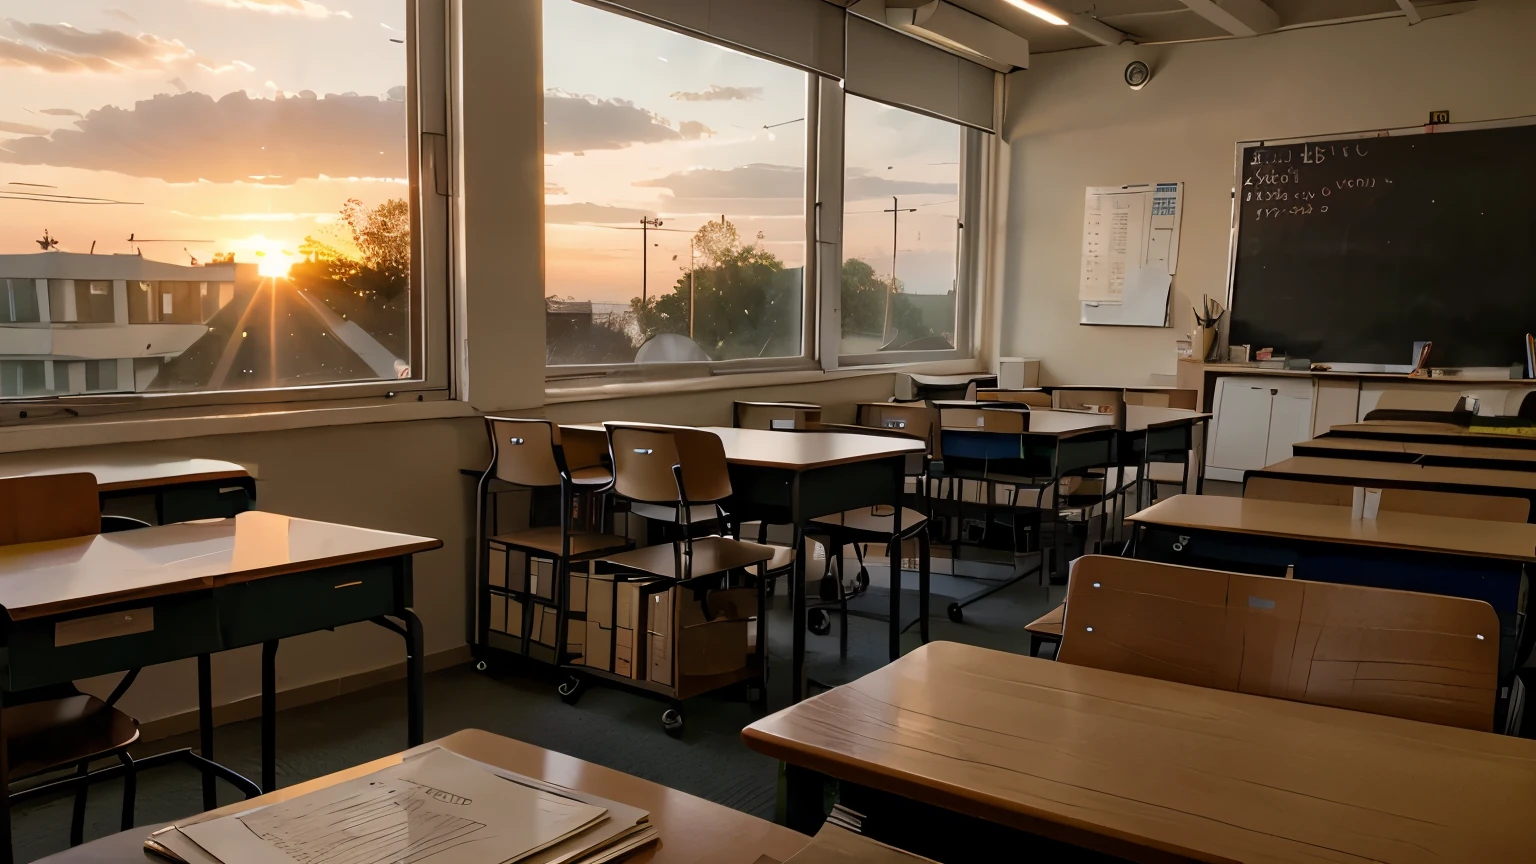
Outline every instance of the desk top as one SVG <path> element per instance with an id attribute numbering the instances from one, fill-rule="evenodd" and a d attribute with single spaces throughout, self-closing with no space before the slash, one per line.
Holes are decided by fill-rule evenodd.
<path id="1" fill-rule="evenodd" d="M 752 816 L 639 778 L 532 745 L 471 728 L 423 745 L 422 749 L 437 746 L 506 770 L 646 809 L 659 833 L 659 843 L 624 860 L 631 864 L 753 864 L 765 855 L 778 862 L 787 860 L 807 845 L 809 837 Z M 106 837 L 42 860 L 51 864 L 153 864 L 142 850 L 142 842 L 157 826 L 146 826 Z M 405 754 L 397 754 L 209 812 L 211 818 L 284 801 L 397 764 Z"/>
<path id="2" fill-rule="evenodd" d="M 748 747 L 778 759 L 924 802 L 1136 860 L 1166 860 L 1169 853 L 1203 862 L 1425 862 L 1522 860 L 1529 856 L 1528 814 L 1536 801 L 1536 742 L 1515 738 L 1097 670 L 953 643 L 930 643 L 878 671 L 763 719 L 742 732 Z"/>
<path id="3" fill-rule="evenodd" d="M 1392 462 L 1321 457 L 1296 456 L 1261 469 L 1264 474 L 1339 478 L 1362 486 L 1369 482 L 1385 482 L 1419 484 L 1447 484 L 1494 489 L 1536 491 L 1536 472 L 1481 468 L 1439 466 Z"/>
<path id="4" fill-rule="evenodd" d="M 802 470 L 873 460 L 906 454 L 926 452 L 926 444 L 915 438 L 909 440 L 893 436 L 805 431 L 778 431 L 714 427 L 699 427 L 720 437 L 730 464 Z M 607 435 L 601 424 L 561 424 L 562 434 L 569 431 Z M 637 426 L 657 424 L 631 423 Z"/>
<path id="5" fill-rule="evenodd" d="M 1370 546 L 1473 557 L 1528 561 L 1536 561 L 1536 525 L 1466 519 L 1382 510 L 1376 520 L 1353 519 L 1351 507 L 1246 499 L 1206 495 L 1177 495 L 1127 517 L 1131 522 L 1304 540 Z"/>
<path id="6" fill-rule="evenodd" d="M 1369 421 L 1360 423 L 1339 425 L 1330 428 L 1330 433 L 1350 437 L 1372 437 L 1401 440 L 1409 437 L 1435 439 L 1462 445 L 1522 449 L 1536 449 L 1536 438 L 1519 435 L 1475 432 L 1468 428 L 1448 423 L 1396 421 Z"/>
<path id="7" fill-rule="evenodd" d="M 36 451 L 0 456 L 0 478 L 68 473 L 90 473 L 96 476 L 99 489 L 104 492 L 151 488 L 176 483 L 244 479 L 251 476 L 244 467 L 230 462 L 196 458 L 167 458 L 152 456 L 124 455 L 81 457 L 68 450 Z"/>
<path id="8" fill-rule="evenodd" d="M 1167 427 L 1210 420 L 1213 414 L 1184 409 L 1153 406 L 1126 405 L 1127 431 L 1138 432 L 1153 428 Z"/>
<path id="9" fill-rule="evenodd" d="M 0 605 L 13 621 L 92 608 L 119 601 L 168 595 L 319 568 L 401 556 L 442 547 L 440 540 L 289 517 L 261 511 L 249 511 L 228 519 L 180 523 L 78 538 L 0 547 Z"/>
<path id="10" fill-rule="evenodd" d="M 1471 444 L 1402 441 L 1380 438 L 1352 437 L 1321 437 L 1298 443 L 1295 447 L 1341 453 L 1360 452 L 1376 452 L 1397 453 L 1496 462 L 1527 462 L 1536 463 L 1536 451 L 1519 449 L 1478 446 Z"/>

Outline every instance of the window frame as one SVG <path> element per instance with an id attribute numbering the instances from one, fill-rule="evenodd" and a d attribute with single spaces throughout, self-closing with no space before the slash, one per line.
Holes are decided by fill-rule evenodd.
<path id="1" fill-rule="evenodd" d="M 705 42 L 803 73 L 806 77 L 805 116 L 805 190 L 803 208 L 805 248 L 802 285 L 801 353 L 793 356 L 670 363 L 631 363 L 544 365 L 546 381 L 549 389 L 592 386 L 592 379 L 604 378 L 615 383 L 695 378 L 772 371 L 794 371 L 816 369 L 819 271 L 817 258 L 818 164 L 821 119 L 821 103 L 824 75 L 806 67 L 660 19 L 595 0 L 566 0 Z M 543 292 L 550 293 L 547 280 Z"/>
<path id="2" fill-rule="evenodd" d="M 448 138 L 452 100 L 450 69 L 450 0 L 407 0 L 407 61 L 403 76 L 407 83 L 407 186 L 411 209 L 411 354 L 413 378 L 301 385 L 287 387 L 167 392 L 99 393 L 0 398 L 0 420 L 8 424 L 175 409 L 217 409 L 229 406 L 338 401 L 374 397 L 392 399 L 409 392 L 420 401 L 453 399 L 451 298 L 455 266 L 450 253 L 455 230 L 451 216 L 453 169 Z"/>
<path id="3" fill-rule="evenodd" d="M 956 248 L 955 291 L 955 339 L 953 348 L 848 354 L 841 353 L 841 227 L 839 232 L 837 269 L 822 287 L 824 295 L 831 294 L 831 298 L 824 297 L 823 308 L 828 320 L 823 335 L 825 344 L 830 341 L 835 362 L 822 364 L 826 369 L 919 364 L 933 362 L 976 359 L 977 353 L 977 313 L 985 230 L 983 215 L 990 182 L 992 148 L 988 138 L 992 133 L 955 120 L 860 94 L 845 94 L 839 105 L 838 126 L 843 131 L 839 143 L 842 155 L 837 176 L 826 178 L 826 182 L 836 184 L 837 213 L 840 227 L 845 203 L 842 186 L 845 181 L 846 147 L 846 95 L 955 125 L 961 130 L 959 186 L 960 240 Z"/>

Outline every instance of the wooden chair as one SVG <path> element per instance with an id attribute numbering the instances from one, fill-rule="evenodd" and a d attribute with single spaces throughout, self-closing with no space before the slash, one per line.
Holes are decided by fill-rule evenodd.
<path id="1" fill-rule="evenodd" d="M 756 655 L 762 682 L 767 680 L 767 645 L 766 588 L 769 570 L 783 570 L 793 561 L 794 551 L 717 535 L 696 537 L 691 529 L 691 515 L 700 507 L 713 508 L 721 525 L 730 522 L 723 506 L 733 493 L 723 444 L 716 434 L 695 428 L 607 423 L 614 476 L 613 492 L 633 502 L 673 505 L 681 520 L 682 537 L 671 542 L 603 556 L 600 562 L 615 570 L 614 580 L 659 580 L 686 590 L 677 592 L 678 603 L 695 602 L 703 606 L 703 620 L 709 620 L 706 589 L 726 587 L 732 577 L 754 573 L 758 596 L 756 623 Z M 674 704 L 662 721 L 669 732 L 682 729 L 681 705 Z"/>
<path id="2" fill-rule="evenodd" d="M 515 632 L 521 635 L 520 654 L 530 654 L 533 628 L 529 619 L 541 602 L 562 610 L 557 619 L 554 660 L 559 663 L 566 649 L 565 622 L 566 592 L 572 563 L 587 561 L 632 546 L 627 538 L 602 532 L 600 524 L 587 531 L 572 524 L 576 495 L 580 492 L 598 493 L 612 483 L 611 473 L 589 454 L 584 461 L 590 463 L 579 473 L 570 469 L 559 426 L 547 420 L 486 417 L 492 448 L 492 461 L 479 483 L 482 508 L 491 479 L 533 490 L 559 489 L 559 523 L 477 538 L 487 596 L 503 593 L 517 602 L 520 616 Z M 552 560 L 547 587 L 535 585 L 534 560 Z M 512 572 L 513 560 L 509 553 L 521 553 L 523 573 Z M 481 625 L 492 627 L 490 610 L 481 610 Z M 485 518 L 481 517 L 478 531 L 485 532 Z M 506 621 L 507 631 L 513 631 L 513 623 Z"/>
<path id="3" fill-rule="evenodd" d="M 733 405 L 733 426 L 737 428 L 787 431 L 814 428 L 819 425 L 822 411 L 821 406 L 807 403 L 783 402 L 761 402 L 735 401 Z"/>
<path id="4" fill-rule="evenodd" d="M 887 506 L 852 510 L 811 520 L 810 530 L 826 536 L 831 558 L 836 564 L 836 578 L 822 581 L 835 587 L 834 596 L 821 595 L 824 600 L 833 600 L 841 618 L 840 655 L 846 658 L 848 637 L 847 621 L 850 615 L 885 620 L 883 615 L 850 611 L 848 601 L 868 590 L 869 578 L 864 559 L 864 545 L 870 544 L 886 545 L 892 578 L 892 590 L 900 590 L 901 544 L 915 538 L 918 548 L 919 580 L 919 627 L 921 640 L 926 643 L 929 637 L 928 615 L 930 596 L 929 514 L 926 505 L 926 489 L 929 458 L 925 451 L 908 456 L 905 472 L 908 479 L 914 479 L 921 510 L 901 506 L 901 532 L 895 533 L 894 508 Z M 846 425 L 824 424 L 821 430 L 890 438 L 927 440 L 922 430 L 912 430 Z M 859 565 L 856 590 L 850 592 L 843 580 L 844 572 L 843 549 L 853 545 Z M 825 633 L 823 628 L 812 626 L 813 632 Z"/>
<path id="5" fill-rule="evenodd" d="M 1065 616 L 1065 601 L 1027 625 L 1025 629 L 1030 635 L 1030 656 L 1038 656 L 1040 648 L 1045 644 L 1059 644 L 1061 640 L 1063 624 Z"/>
<path id="6" fill-rule="evenodd" d="M 1073 564 L 1058 659 L 1062 662 L 1196 685 L 1486 731 L 1493 729 L 1498 683 L 1498 619 L 1492 608 L 1483 601 L 1402 591 L 1249 575 L 1102 556 L 1085 556 Z"/>
<path id="7" fill-rule="evenodd" d="M 1380 510 L 1492 521 L 1523 523 L 1528 521 L 1530 505 L 1529 499 L 1522 498 L 1397 488 L 1383 488 L 1380 503 Z M 1263 476 L 1255 476 L 1248 479 L 1244 487 L 1244 498 L 1349 507 L 1353 504 L 1353 485 Z"/>
<path id="8" fill-rule="evenodd" d="M 135 763 L 127 750 L 140 738 L 137 720 L 114 707 L 139 673 L 132 669 L 105 701 L 78 691 L 72 683 L 4 694 L 0 763 L 0 781 L 11 799 L 10 782 L 74 767 L 76 775 L 49 785 L 59 789 L 73 785 L 75 794 L 70 833 L 71 847 L 82 843 L 88 788 L 93 779 L 88 773 L 90 761 L 115 756 L 123 766 L 124 785 L 121 823 L 122 831 L 133 828 L 136 781 Z M 97 480 L 92 474 L 82 473 L 0 479 L 0 546 L 89 536 L 101 533 L 102 521 Z M 143 526 L 139 521 L 116 518 L 117 527 Z"/>

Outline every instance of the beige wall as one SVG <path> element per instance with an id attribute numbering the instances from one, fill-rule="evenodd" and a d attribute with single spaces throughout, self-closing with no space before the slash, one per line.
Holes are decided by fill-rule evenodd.
<path id="1" fill-rule="evenodd" d="M 1010 174 L 1005 252 L 1002 354 L 1044 358 L 1043 377 L 1048 382 L 1147 384 L 1151 375 L 1174 372 L 1175 341 L 1192 328 L 1192 304 L 1203 294 L 1225 297 L 1235 142 L 1242 140 L 1291 137 L 1420 125 L 1432 110 L 1450 110 L 1456 123 L 1536 114 L 1535 1 L 1481 0 L 1472 11 L 1409 26 L 1403 18 L 1300 30 L 1241 40 L 1174 45 L 1087 49 L 1035 57 L 1029 71 L 1010 74 L 1004 131 Z M 1186 182 L 1185 211 L 1171 329 L 1080 326 L 1077 294 L 1084 187 L 1167 181 Z M 1143 91 L 1130 91 L 1121 80 L 1122 70 L 1133 58 L 1149 62 L 1155 77 Z"/>

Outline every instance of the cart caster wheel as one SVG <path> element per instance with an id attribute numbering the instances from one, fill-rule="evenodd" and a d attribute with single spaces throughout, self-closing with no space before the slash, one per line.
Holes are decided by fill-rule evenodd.
<path id="1" fill-rule="evenodd" d="M 963 609 L 959 604 L 951 603 L 947 608 L 947 614 L 950 620 L 955 623 L 963 623 L 964 618 Z"/>
<path id="2" fill-rule="evenodd" d="M 662 726 L 665 732 L 670 736 L 677 738 L 681 737 L 684 726 L 684 719 L 682 713 L 676 709 L 667 709 L 662 716 Z"/>
<path id="3" fill-rule="evenodd" d="M 814 609 L 809 612 L 807 624 L 808 629 L 812 634 L 820 636 L 828 635 L 831 631 L 831 617 L 825 609 Z"/>
<path id="4" fill-rule="evenodd" d="M 476 663 L 475 668 L 477 671 L 484 672 L 488 671 L 488 664 L 485 660 L 481 660 Z"/>
<path id="5" fill-rule="evenodd" d="M 557 689 L 561 699 L 565 704 L 572 705 L 576 704 L 582 694 L 582 680 L 578 677 L 572 676 L 559 685 Z"/>

